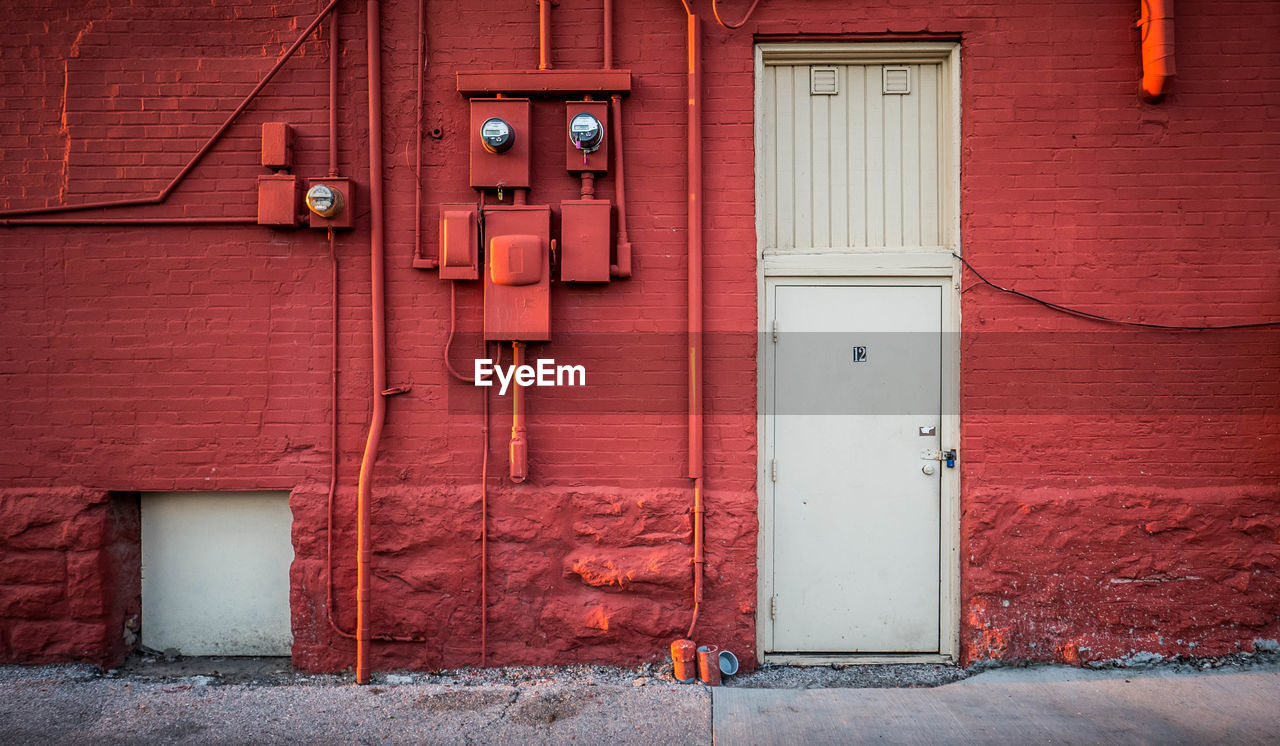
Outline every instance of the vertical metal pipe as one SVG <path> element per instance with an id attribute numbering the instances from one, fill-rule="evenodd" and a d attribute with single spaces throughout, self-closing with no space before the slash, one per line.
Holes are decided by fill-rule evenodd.
<path id="1" fill-rule="evenodd" d="M 687 79 L 688 105 L 688 264 L 689 432 L 689 475 L 694 481 L 694 548 L 694 608 L 688 636 L 692 638 L 703 596 L 704 563 L 703 444 L 702 384 L 703 300 L 702 142 L 700 90 L 701 69 L 700 54 L 700 31 L 698 18 L 686 6 L 688 25 L 687 33 L 688 67 Z"/>
<path id="2" fill-rule="evenodd" d="M 551 0 L 539 0 L 538 4 L 539 12 L 539 70 L 546 70 L 551 69 L 550 54 L 550 12 Z"/>
<path id="3" fill-rule="evenodd" d="M 386 416 L 386 370 L 383 177 L 381 114 L 382 109 L 381 84 L 380 0 L 369 0 L 367 6 L 369 141 L 369 183 L 371 218 L 370 256 L 371 260 L 372 365 L 373 383 L 371 420 L 359 474 L 357 504 L 357 642 L 356 683 L 364 684 L 370 681 L 370 591 L 371 577 L 370 516 L 369 512 L 370 494 L 379 443 Z"/>
<path id="4" fill-rule="evenodd" d="M 613 68 L 613 0 L 603 0 L 603 68 L 607 70 Z"/>
<path id="5" fill-rule="evenodd" d="M 622 97 L 616 94 L 611 97 L 613 149 L 615 168 L 615 199 L 617 206 L 616 264 L 610 266 L 610 275 L 620 278 L 629 278 L 631 274 L 631 245 L 629 241 L 627 226 L 625 180 L 622 129 Z"/>
<path id="6" fill-rule="evenodd" d="M 489 387 L 485 387 L 482 393 L 482 425 L 481 429 L 483 442 L 480 496 L 481 519 L 480 554 L 481 575 L 480 580 L 480 665 L 484 668 L 487 664 L 487 551 L 487 520 L 488 516 L 487 499 L 487 481 L 490 445 L 489 432 Z M 485 356 L 488 356 L 488 342 L 484 342 Z"/>
<path id="7" fill-rule="evenodd" d="M 339 45 L 339 15 L 336 10 L 330 13 L 329 52 L 329 163 L 328 175 L 332 177 L 338 175 L 338 125 L 337 114 L 339 59 L 340 50 Z"/>
<path id="8" fill-rule="evenodd" d="M 423 189 L 422 172 L 422 136 L 424 111 L 423 92 L 426 60 L 426 33 L 425 28 L 426 0 L 419 0 L 418 9 L 418 18 L 416 68 L 415 158 L 414 165 L 415 187 L 414 247 L 413 260 L 415 267 L 428 269 L 438 267 L 439 258 L 423 257 L 422 212 Z"/>

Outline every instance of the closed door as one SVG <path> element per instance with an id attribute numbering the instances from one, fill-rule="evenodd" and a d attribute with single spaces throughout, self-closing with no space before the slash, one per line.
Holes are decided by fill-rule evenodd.
<path id="1" fill-rule="evenodd" d="M 772 638 L 768 653 L 926 653 L 940 650 L 940 474 L 947 464 L 927 457 L 942 449 L 942 285 L 806 284 L 796 279 L 769 283 L 768 309 L 775 329 L 766 415 L 771 416 L 771 515 L 765 518 L 772 537 Z"/>

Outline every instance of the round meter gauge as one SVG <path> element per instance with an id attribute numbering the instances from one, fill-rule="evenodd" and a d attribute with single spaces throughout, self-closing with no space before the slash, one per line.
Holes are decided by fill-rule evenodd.
<path id="1" fill-rule="evenodd" d="M 489 152 L 497 154 L 505 152 L 514 145 L 514 131 L 506 121 L 497 117 L 492 117 L 482 122 L 480 134 L 484 148 Z"/>
<path id="2" fill-rule="evenodd" d="M 588 113 L 582 112 L 572 118 L 569 129 L 569 137 L 576 147 L 586 153 L 591 153 L 598 149 L 603 141 L 604 131 L 602 124 L 596 117 Z"/>
<path id="3" fill-rule="evenodd" d="M 317 215 L 324 218 L 332 218 L 342 210 L 343 200 L 341 192 L 329 186 L 322 184 L 317 184 L 309 189 L 306 194 L 305 201 L 308 208 Z"/>

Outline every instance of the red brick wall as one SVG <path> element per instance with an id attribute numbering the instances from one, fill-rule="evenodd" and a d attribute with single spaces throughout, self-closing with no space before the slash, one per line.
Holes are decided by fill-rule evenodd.
<path id="1" fill-rule="evenodd" d="M 140 582 L 139 519 L 136 495 L 110 495 L 99 490 L 69 489 L 0 489 L 0 660 L 31 662 L 79 660 L 110 666 L 120 663 L 137 638 L 140 610 Z"/>
<path id="2" fill-rule="evenodd" d="M 1178 76 L 1164 104 L 1140 104 L 1136 3 L 765 2 L 741 32 L 705 24 L 706 185 L 708 598 L 701 633 L 752 660 L 756 569 L 755 296 L 752 36 L 941 32 L 962 35 L 962 225 L 965 256 L 994 280 L 1102 314 L 1160 323 L 1221 324 L 1280 316 L 1280 276 L 1275 269 L 1280 203 L 1280 13 L 1271 2 L 1178 3 Z M 1280 498 L 1277 334 L 1118 332 L 992 292 L 966 275 L 963 303 L 962 640 L 965 658 L 1104 659 L 1143 649 L 1169 655 L 1227 653 L 1280 634 Z M 350 666 L 353 649 L 325 621 L 326 492 L 328 483 L 329 259 L 323 233 L 229 227 L 0 228 L 0 368 L 5 380 L 0 485 L 18 492 L 85 485 L 118 490 L 293 489 L 295 664 L 313 670 Z M 552 355 L 600 372 L 589 392 L 535 390 L 529 400 L 531 481 L 518 487 L 504 480 L 509 402 L 495 400 L 491 432 L 489 633 L 491 662 L 635 661 L 655 656 L 689 623 L 688 506 L 684 404 L 684 18 L 675 2 L 618 4 L 615 55 L 636 81 L 626 105 L 627 168 L 636 277 L 604 288 L 555 288 Z M 0 8 L 0 90 L 0 205 L 13 208 L 153 193 L 162 187 L 316 12 L 317 2 L 86 3 Z M 374 493 L 374 631 L 427 637 L 425 644 L 375 644 L 375 667 L 448 667 L 478 660 L 479 394 L 449 378 L 441 361 L 449 308 L 448 285 L 409 266 L 413 242 L 414 2 L 383 3 L 389 383 L 413 383 L 412 392 L 392 399 Z M 444 132 L 423 142 L 424 232 L 434 254 L 435 204 L 474 200 L 466 176 L 466 105 L 454 88 L 457 69 L 536 66 L 536 11 L 530 2 L 430 3 L 424 127 Z M 308 43 L 165 205 L 118 211 L 122 215 L 254 215 L 259 124 L 286 120 L 296 128 L 296 173 L 314 177 L 326 171 L 326 42 Z M 352 627 L 354 483 L 370 405 L 367 199 L 354 232 L 340 235 L 340 460 L 335 533 L 338 624 Z M 368 192 L 363 3 L 342 5 L 341 170 Z M 533 203 L 555 203 L 577 192 L 561 161 L 562 104 L 538 102 Z M 562 0 L 552 17 L 555 66 L 598 66 L 599 3 Z M 478 351 L 479 294 L 460 287 L 458 362 Z M 86 655 L 24 641 L 8 631 L 6 659 Z M 50 502 L 66 522 L 79 511 L 75 489 Z M 32 567 L 16 583 L 61 578 Z M 42 618 L 75 618 L 51 599 Z"/>

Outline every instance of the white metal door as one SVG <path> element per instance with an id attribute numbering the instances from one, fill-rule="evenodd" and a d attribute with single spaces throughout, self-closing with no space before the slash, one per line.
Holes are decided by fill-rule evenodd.
<path id="1" fill-rule="evenodd" d="M 946 463 L 922 458 L 924 451 L 941 449 L 943 366 L 943 285 L 810 284 L 794 280 L 770 282 L 769 306 L 774 329 L 768 410 L 771 419 L 772 551 L 772 642 L 769 653 L 939 652 L 940 648 L 940 474 Z"/>
<path id="2" fill-rule="evenodd" d="M 245 492 L 237 493 L 152 493 L 141 496 L 142 542 L 142 645 L 159 650 L 173 648 L 186 655 L 290 655 L 292 642 L 289 597 L 289 569 L 294 555 L 291 540 L 291 517 L 287 492 Z"/>

